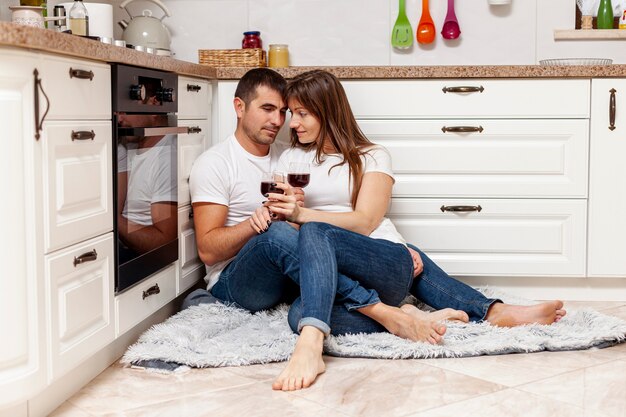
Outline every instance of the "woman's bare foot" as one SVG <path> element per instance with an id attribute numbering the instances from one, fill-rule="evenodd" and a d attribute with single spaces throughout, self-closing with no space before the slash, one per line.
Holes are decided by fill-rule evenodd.
<path id="1" fill-rule="evenodd" d="M 566 315 L 566 311 L 563 308 L 563 302 L 559 300 L 555 300 L 535 305 L 527 306 L 523 306 L 500 303 L 494 303 L 490 308 L 487 314 L 486 320 L 494 325 L 502 327 L 512 327 L 520 325 L 537 323 L 548 325 L 558 321 Z"/>
<path id="2" fill-rule="evenodd" d="M 400 307 L 403 311 L 407 313 L 426 320 L 437 321 L 449 320 L 454 321 L 460 321 L 465 323 L 469 322 L 469 316 L 464 311 L 460 310 L 455 310 L 451 308 L 446 308 L 432 312 L 428 312 L 420 310 L 412 304 L 406 304 Z"/>
<path id="3" fill-rule="evenodd" d="M 375 320 L 385 327 L 391 333 L 397 336 L 414 341 L 420 341 L 432 344 L 437 344 L 441 342 L 446 331 L 446 326 L 433 320 L 424 318 L 409 314 L 398 307 L 393 307 L 380 302 L 376 304 L 361 308 L 358 311 Z"/>
<path id="4" fill-rule="evenodd" d="M 325 365 L 322 358 L 324 334 L 317 328 L 310 326 L 304 326 L 298 339 L 293 353 L 286 367 L 274 382 L 272 386 L 274 390 L 292 391 L 307 388 L 314 382 L 318 375 L 325 371 Z"/>

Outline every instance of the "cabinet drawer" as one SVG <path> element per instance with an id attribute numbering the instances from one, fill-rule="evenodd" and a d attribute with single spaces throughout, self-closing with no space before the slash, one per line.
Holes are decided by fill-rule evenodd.
<path id="1" fill-rule="evenodd" d="M 180 209 L 178 213 L 179 235 L 179 240 L 180 268 L 177 289 L 177 295 L 190 288 L 206 275 L 205 267 L 198 254 L 197 246 L 194 228 L 191 206 L 187 206 Z"/>
<path id="2" fill-rule="evenodd" d="M 72 59 L 53 55 L 44 55 L 45 67 L 40 68 L 40 77 L 42 81 L 42 86 L 50 101 L 50 110 L 45 120 L 94 119 L 111 119 L 111 73 L 109 64 L 96 63 L 89 61 Z M 41 97 L 42 106 L 45 110 L 45 99 Z"/>
<path id="3" fill-rule="evenodd" d="M 178 115 L 179 119 L 207 119 L 210 113 L 212 88 L 209 82 L 205 80 L 179 76 L 178 83 Z"/>
<path id="4" fill-rule="evenodd" d="M 419 247 L 447 272 L 452 275 L 473 276 L 540 276 L 553 275 L 579 277 L 585 276 L 586 200 L 572 200 L 436 199 L 406 199 L 394 198 L 388 215 L 407 241 Z M 442 211 L 442 206 L 480 206 L 481 211 L 458 212 Z"/>
<path id="5" fill-rule="evenodd" d="M 181 120 L 178 125 L 193 128 L 199 128 L 201 131 L 178 135 L 178 205 L 181 207 L 190 204 L 189 178 L 192 166 L 197 157 L 203 152 L 205 143 L 208 139 L 209 133 L 209 125 L 208 121 L 202 120 Z"/>
<path id="6" fill-rule="evenodd" d="M 116 328 L 116 337 L 124 333 L 174 299 L 176 294 L 176 281 L 177 267 L 175 262 L 173 264 L 119 295 L 115 297 L 117 325 Z"/>
<path id="7" fill-rule="evenodd" d="M 386 147 L 391 153 L 396 181 L 394 188 L 394 196 L 510 197 L 564 197 L 585 198 L 587 194 L 588 150 L 588 120 L 457 120 L 436 121 L 382 120 L 359 120 L 360 126 L 369 139 Z M 464 133 L 442 132 L 443 127 L 451 128 L 460 127 L 481 128 L 481 132 Z"/>
<path id="8" fill-rule="evenodd" d="M 46 253 L 87 239 L 111 231 L 113 227 L 112 194 L 112 161 L 112 135 L 110 122 L 102 121 L 88 122 L 47 122 L 44 126 L 44 136 L 42 141 L 44 180 L 44 208 L 46 223 L 44 230 Z M 94 132 L 94 138 L 85 140 L 72 140 L 72 132 Z"/>
<path id="9" fill-rule="evenodd" d="M 590 80 L 471 80 L 436 80 L 414 81 L 397 80 L 383 81 L 344 81 L 344 86 L 354 113 L 357 118 L 472 118 L 589 118 Z M 457 88 L 459 87 L 483 88 L 481 91 L 463 93 L 451 92 L 443 92 L 444 88 Z"/>
<path id="10" fill-rule="evenodd" d="M 115 336 L 115 326 L 113 316 L 114 268 L 114 251 L 113 234 L 108 234 L 54 253 L 45 257 L 45 274 L 46 292 L 48 296 L 50 336 L 50 352 L 52 371 L 52 380 L 57 379 L 74 368 L 81 362 L 114 340 Z"/>

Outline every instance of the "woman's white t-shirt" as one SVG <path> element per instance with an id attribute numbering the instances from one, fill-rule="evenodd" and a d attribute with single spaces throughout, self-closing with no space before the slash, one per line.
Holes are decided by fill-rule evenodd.
<path id="1" fill-rule="evenodd" d="M 316 162 L 316 153 L 314 149 L 308 151 L 301 148 L 289 148 L 282 153 L 278 163 L 277 169 L 284 172 L 288 172 L 290 162 L 306 162 L 310 164 L 310 183 L 304 188 L 305 196 L 305 207 L 326 212 L 349 212 L 353 211 L 351 204 L 352 181 L 349 175 L 349 167 L 347 163 L 330 169 L 335 165 L 343 161 L 343 156 L 339 154 L 333 154 L 323 155 L 320 163 Z M 387 174 L 393 179 L 391 157 L 389 153 L 384 147 L 377 145 L 369 150 L 362 158 L 364 175 L 369 172 L 381 172 Z M 377 228 L 370 234 L 371 238 L 388 240 L 397 243 L 406 244 L 405 240 L 396 229 L 391 220 L 385 217 Z"/>

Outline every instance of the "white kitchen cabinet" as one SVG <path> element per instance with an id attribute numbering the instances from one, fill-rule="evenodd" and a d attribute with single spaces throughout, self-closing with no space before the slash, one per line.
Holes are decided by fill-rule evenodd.
<path id="1" fill-rule="evenodd" d="M 205 276 L 204 264 L 199 260 L 193 228 L 192 211 L 189 187 L 189 178 L 192 166 L 198 156 L 211 145 L 211 127 L 212 103 L 213 97 L 211 84 L 207 80 L 183 76 L 179 76 L 178 83 L 179 110 L 178 114 L 179 126 L 184 126 L 188 128 L 188 133 L 178 135 L 178 171 L 179 241 L 179 256 L 177 276 L 176 295 L 180 294 L 194 285 Z"/>
<path id="2" fill-rule="evenodd" d="M 626 256 L 624 256 L 624 239 L 626 235 L 626 165 L 624 161 L 626 154 L 626 79 L 592 79 L 591 118 L 590 179 L 589 208 L 589 258 L 588 275 L 594 277 L 626 277 Z"/>
<path id="3" fill-rule="evenodd" d="M 423 199 L 393 198 L 388 215 L 406 240 L 416 245 L 425 252 L 449 274 L 468 276 L 538 276 L 585 277 L 586 200 L 550 199 L 451 199 L 447 198 Z"/>
<path id="4" fill-rule="evenodd" d="M 84 360 L 113 341 L 115 337 L 115 327 L 113 298 L 114 286 L 114 251 L 113 232 L 104 235 L 53 253 L 45 257 L 44 266 L 47 300 L 49 306 L 48 327 L 50 335 L 51 380 L 57 379 L 80 364 Z"/>
<path id="5" fill-rule="evenodd" d="M 386 147 L 392 155 L 395 182 L 389 216 L 407 241 L 418 245 L 448 272 L 457 276 L 584 277 L 586 272 L 586 233 L 590 80 L 459 80 L 345 81 L 344 86 L 360 127 L 369 139 Z"/>
<path id="6" fill-rule="evenodd" d="M 3 130 L 3 151 L 0 155 L 0 189 L 5 202 L 0 207 L 2 222 L 2 247 L 0 259 L 4 269 L 0 281 L 0 332 L 4 340 L 0 345 L 0 409 L 16 406 L 44 388 L 47 382 L 44 286 L 41 264 L 37 262 L 37 254 L 43 247 L 37 239 L 37 230 L 42 223 L 35 221 L 42 205 L 41 190 L 34 179 L 35 149 L 38 145 L 35 139 L 35 113 L 34 98 L 35 80 L 34 71 L 42 66 L 35 55 L 2 48 L 2 63 L 0 67 L 0 124 Z"/>

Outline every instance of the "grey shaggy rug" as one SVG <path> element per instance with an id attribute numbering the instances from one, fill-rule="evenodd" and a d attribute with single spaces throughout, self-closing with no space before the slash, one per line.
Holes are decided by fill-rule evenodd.
<path id="1" fill-rule="evenodd" d="M 134 345 L 130 346 L 122 359 L 123 363 L 161 370 L 172 371 L 176 369 L 250 365 L 284 361 L 288 359 L 294 347 L 297 336 L 291 330 L 287 322 L 288 306 L 282 305 L 272 310 L 251 314 L 243 310 L 216 303 L 191 307 L 146 331 Z M 626 321 L 602 314 L 592 309 L 568 311 L 562 320 L 552 325 L 529 325 L 512 328 L 499 328 L 486 323 L 468 323 L 446 322 L 448 328 L 443 344 L 437 345 L 409 341 L 387 333 L 343 335 L 327 337 L 325 344 L 325 353 L 332 356 L 369 358 L 406 359 L 492 355 L 521 352 L 556 351 L 606 347 L 626 341 Z M 499 298 L 506 302 L 514 304 L 534 304 L 527 300 L 519 299 L 490 288 L 479 288 L 489 297 Z"/>

